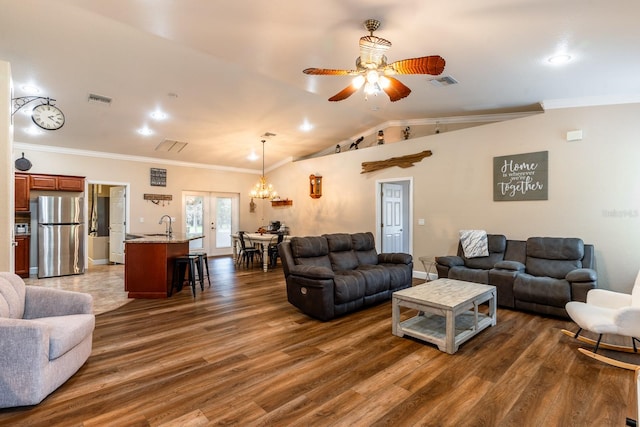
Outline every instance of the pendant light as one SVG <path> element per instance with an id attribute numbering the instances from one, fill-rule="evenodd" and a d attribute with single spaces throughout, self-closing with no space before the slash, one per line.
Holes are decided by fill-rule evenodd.
<path id="1" fill-rule="evenodd" d="M 264 199 L 268 199 L 272 200 L 277 197 L 277 192 L 273 188 L 272 184 L 268 184 L 266 180 L 265 174 L 264 159 L 264 149 L 265 139 L 261 140 L 262 144 L 262 149 L 263 153 L 262 160 L 262 174 L 255 186 L 252 190 L 250 194 L 252 198 Z"/>

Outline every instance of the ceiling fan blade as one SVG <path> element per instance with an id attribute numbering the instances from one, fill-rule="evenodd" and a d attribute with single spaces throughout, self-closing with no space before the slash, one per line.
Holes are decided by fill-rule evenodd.
<path id="1" fill-rule="evenodd" d="M 308 68 L 304 70 L 303 69 L 303 73 L 311 75 L 352 75 L 357 74 L 357 71 L 351 70 L 326 69 L 322 68 Z"/>
<path id="2" fill-rule="evenodd" d="M 438 75 L 443 72 L 445 65 L 445 59 L 437 55 L 416 58 L 406 59 L 394 62 L 388 65 L 385 69 L 390 69 L 398 74 L 423 74 Z"/>
<path id="3" fill-rule="evenodd" d="M 412 92 L 408 87 L 398 80 L 390 76 L 386 76 L 389 82 L 388 86 L 384 87 L 383 89 L 387 94 L 392 102 L 397 101 L 406 97 Z"/>
<path id="4" fill-rule="evenodd" d="M 347 98 L 357 91 L 358 89 L 351 84 L 350 85 L 346 87 L 341 91 L 327 100 L 331 101 L 339 101 L 343 100 Z"/>

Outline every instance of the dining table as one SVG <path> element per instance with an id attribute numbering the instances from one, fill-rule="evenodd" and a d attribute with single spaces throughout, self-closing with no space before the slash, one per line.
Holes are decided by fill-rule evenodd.
<path id="1" fill-rule="evenodd" d="M 278 239 L 278 234 L 264 233 L 244 233 L 245 245 L 250 246 L 256 245 L 261 249 L 263 265 L 263 271 L 267 273 L 269 264 L 268 248 L 270 243 L 276 243 Z M 240 244 L 239 235 L 237 232 L 230 235 L 232 239 L 233 260 L 236 262 L 238 256 Z M 285 235 L 283 241 L 289 240 L 291 236 Z"/>

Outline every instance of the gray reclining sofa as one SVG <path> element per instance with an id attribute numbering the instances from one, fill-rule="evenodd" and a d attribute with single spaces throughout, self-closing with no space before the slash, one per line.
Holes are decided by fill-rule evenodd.
<path id="1" fill-rule="evenodd" d="M 307 315 L 325 321 L 350 312 L 390 299 L 393 292 L 411 286 L 413 265 L 412 255 L 403 253 L 376 253 L 374 235 L 369 232 L 350 234 L 326 234 L 321 236 L 303 237 L 292 237 L 290 241 L 279 244 L 278 248 L 282 261 L 286 281 L 288 301 Z"/>
<path id="2" fill-rule="evenodd" d="M 594 263 L 594 247 L 577 238 L 531 237 L 525 241 L 509 240 L 503 235 L 488 234 L 488 256 L 466 258 L 459 243 L 457 255 L 436 257 L 436 267 L 439 278 L 448 278 L 493 285 L 497 288 L 498 305 L 543 314 L 569 318 L 564 306 L 570 301 L 586 301 L 586 293 L 597 286 L 597 276 Z"/>

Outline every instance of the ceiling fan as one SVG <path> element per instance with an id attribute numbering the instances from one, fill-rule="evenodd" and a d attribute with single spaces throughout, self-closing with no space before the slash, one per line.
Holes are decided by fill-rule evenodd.
<path id="1" fill-rule="evenodd" d="M 391 42 L 387 40 L 373 35 L 373 32 L 379 28 L 380 21 L 373 19 L 369 19 L 364 22 L 364 26 L 371 34 L 361 37 L 359 42 L 360 50 L 360 55 L 356 60 L 356 70 L 347 70 L 316 68 L 308 68 L 302 71 L 310 75 L 348 75 L 355 76 L 351 84 L 329 99 L 329 101 L 340 101 L 346 99 L 364 85 L 365 96 L 379 93 L 384 91 L 393 103 L 410 95 L 411 90 L 401 82 L 392 76 L 398 74 L 423 74 L 438 75 L 442 73 L 446 62 L 442 57 L 435 55 L 401 60 L 388 64 L 385 53 L 391 46 Z"/>

